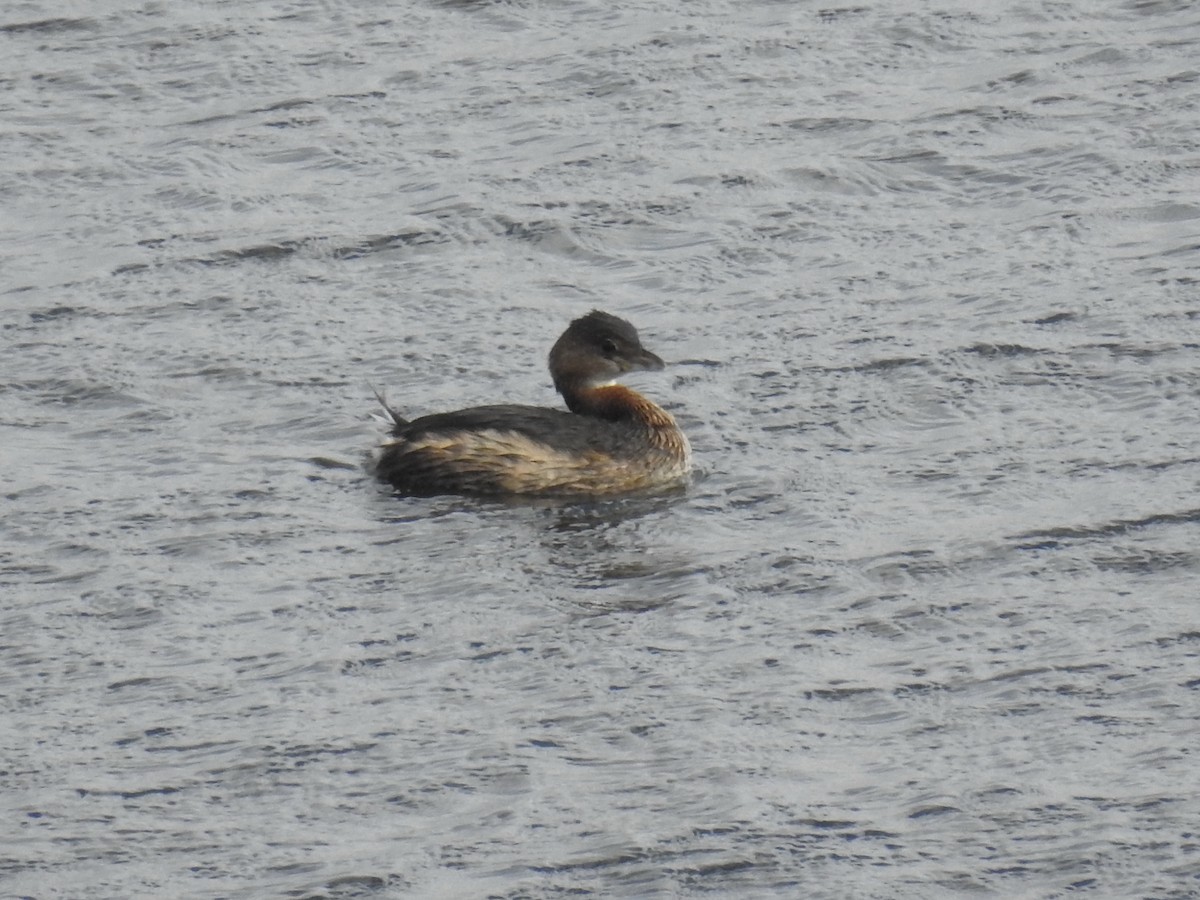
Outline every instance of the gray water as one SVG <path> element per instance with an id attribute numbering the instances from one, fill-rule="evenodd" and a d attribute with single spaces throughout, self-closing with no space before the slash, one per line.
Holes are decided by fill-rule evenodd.
<path id="1" fill-rule="evenodd" d="M 823 4 L 769 2 L 241 0 L 227 3 L 9 2 L 0 14 L 0 584 L 0 895 L 43 898 L 422 897 L 1200 897 L 1200 397 L 1200 10 L 1191 1 Z M 360 468 L 382 429 L 371 419 L 373 385 L 412 415 L 498 400 L 555 405 L 544 354 L 569 319 L 595 306 L 630 318 L 671 368 L 632 382 L 674 411 L 694 443 L 699 472 L 685 496 L 581 505 L 395 498 Z"/>

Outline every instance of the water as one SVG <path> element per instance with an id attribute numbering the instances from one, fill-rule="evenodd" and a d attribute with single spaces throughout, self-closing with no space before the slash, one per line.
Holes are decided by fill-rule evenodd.
<path id="1" fill-rule="evenodd" d="M 1 481 L 0 722 L 4 783 L 0 894 L 17 897 L 953 897 L 1200 896 L 1200 785 L 1194 748 L 1200 711 L 1198 338 L 1200 13 L 1190 2 L 826 6 L 795 3 L 253 2 L 191 5 L 94 0 L 85 4 L 9 3 L 0 22 Z M 571 505 L 393 498 L 358 468 L 380 430 L 370 419 L 372 384 L 412 414 L 500 400 L 554 404 L 543 357 L 567 320 L 595 306 L 627 316 L 672 368 L 634 381 L 674 411 L 692 439 L 701 471 L 686 497 Z"/>

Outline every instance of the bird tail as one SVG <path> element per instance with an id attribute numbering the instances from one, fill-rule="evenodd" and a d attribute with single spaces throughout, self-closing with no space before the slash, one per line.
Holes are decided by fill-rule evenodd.
<path id="1" fill-rule="evenodd" d="M 375 417 L 389 426 L 395 431 L 404 427 L 408 424 L 408 420 L 398 413 L 388 402 L 385 396 L 378 389 L 372 388 L 376 398 L 382 407 L 384 411 L 382 415 L 376 415 Z"/>

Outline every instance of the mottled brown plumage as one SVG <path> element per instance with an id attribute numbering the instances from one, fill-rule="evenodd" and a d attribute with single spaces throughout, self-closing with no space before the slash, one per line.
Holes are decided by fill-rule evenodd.
<path id="1" fill-rule="evenodd" d="M 606 495 L 659 489 L 683 482 L 690 466 L 690 446 L 671 415 L 647 398 L 611 380 L 628 371 L 663 369 L 662 359 L 642 347 L 635 328 L 624 320 L 598 310 L 573 321 L 551 350 L 548 362 L 552 376 L 570 411 L 522 405 L 492 405 L 430 415 L 409 421 L 384 404 L 392 423 L 392 437 L 377 450 L 373 464 L 374 474 L 403 493 L 416 495 L 461 494 Z"/>

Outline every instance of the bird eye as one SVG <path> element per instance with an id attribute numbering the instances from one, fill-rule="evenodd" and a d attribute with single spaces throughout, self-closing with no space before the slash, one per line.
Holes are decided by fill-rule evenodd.
<path id="1" fill-rule="evenodd" d="M 610 338 L 606 338 L 601 341 L 601 347 L 604 353 L 608 356 L 616 355 L 617 349 L 617 344 Z"/>

